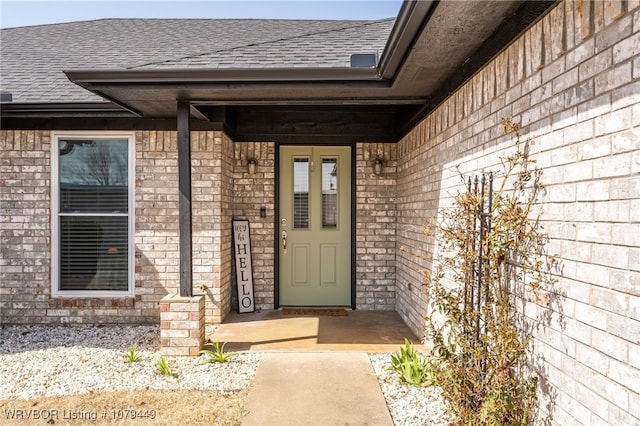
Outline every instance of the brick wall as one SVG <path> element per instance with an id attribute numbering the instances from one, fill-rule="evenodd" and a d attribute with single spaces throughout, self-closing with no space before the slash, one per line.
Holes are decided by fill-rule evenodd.
<path id="1" fill-rule="evenodd" d="M 397 245 L 408 249 L 397 253 L 397 309 L 418 334 L 422 332 L 427 306 L 419 287 L 423 281 L 421 271 L 429 266 L 432 246 L 422 230 L 460 187 L 455 165 L 459 165 L 464 173 L 471 174 L 495 167 L 512 146 L 510 138 L 502 136 L 499 124 L 505 116 L 522 122 L 525 139 L 536 140 L 530 150 L 542 171 L 547 190 L 538 209 L 550 242 L 547 249 L 561 257 L 550 305 L 530 299 L 523 312 L 534 335 L 531 360 L 540 377 L 540 420 L 556 424 L 640 424 L 637 408 L 640 400 L 640 142 L 640 2 L 597 2 L 562 2 L 440 105 L 398 145 Z M 409 251 L 424 256 L 425 262 L 411 255 Z"/>
<path id="2" fill-rule="evenodd" d="M 51 298 L 50 262 L 51 250 L 50 208 L 51 204 L 50 132 L 0 131 L 2 168 L 0 172 L 1 206 L 0 225 L 1 263 L 0 296 L 0 323 L 159 323 L 159 301 L 169 293 L 179 293 L 179 259 L 177 134 L 169 131 L 136 131 L 136 165 L 135 298 Z M 220 322 L 230 310 L 231 288 L 231 221 L 233 206 L 233 142 L 221 132 L 192 132 L 193 268 L 194 293 L 206 295 L 206 316 L 208 322 Z"/>
<path id="3" fill-rule="evenodd" d="M 396 243 L 396 147 L 388 144 L 358 144 L 355 150 L 356 162 L 356 199 L 355 203 L 356 213 L 356 309 L 361 310 L 394 310 L 396 302 L 395 271 Z M 374 161 L 378 158 L 383 161 L 382 173 L 375 175 L 373 168 Z"/>
<path id="4" fill-rule="evenodd" d="M 151 132 L 136 133 L 138 144 L 137 153 L 136 228 L 137 262 L 136 299 L 142 299 L 137 304 L 149 301 L 150 322 L 158 322 L 158 303 L 166 294 L 179 292 L 179 247 L 177 167 L 177 134 L 173 132 Z M 231 274 L 231 222 L 233 195 L 232 159 L 233 143 L 223 132 L 191 132 L 192 158 L 192 243 L 194 295 L 205 295 L 205 315 L 207 322 L 221 322 L 230 310 Z"/>
<path id="5" fill-rule="evenodd" d="M 0 323 L 8 321 L 26 323 L 39 322 L 41 318 L 46 318 L 49 308 L 50 222 L 50 132 L 0 131 L 0 206 L 2 210 L 0 217 Z"/>
<path id="6" fill-rule="evenodd" d="M 275 143 L 236 143 L 234 147 L 233 158 L 234 195 L 233 212 L 234 217 L 249 219 L 251 228 L 252 261 L 254 284 L 254 297 L 256 309 L 272 310 L 274 306 L 275 267 L 274 262 L 274 223 L 275 201 Z M 237 291 L 234 274 L 232 281 L 232 289 L 233 293 L 232 304 L 232 309 L 237 310 Z M 256 160 L 257 164 L 255 175 L 249 174 L 247 164 L 250 159 Z M 260 218 L 260 209 L 263 205 L 266 209 L 266 218 Z"/>
<path id="7" fill-rule="evenodd" d="M 136 131 L 136 228 L 135 235 L 136 257 L 136 297 L 132 299 L 73 298 L 50 299 L 50 144 L 50 132 L 3 132 L 2 171 L 3 206 L 2 283 L 2 322 L 153 323 L 158 321 L 158 304 L 165 295 L 179 292 L 179 263 L 177 134 L 170 131 Z M 231 217 L 242 217 L 251 220 L 256 308 L 272 309 L 274 305 L 274 279 L 275 143 L 234 143 L 222 132 L 192 132 L 193 281 L 195 294 L 205 294 L 207 322 L 219 322 L 238 302 L 230 295 L 236 291 L 232 272 L 231 233 Z M 356 302 L 358 309 L 391 310 L 395 305 L 395 216 L 396 150 L 394 146 L 378 144 L 359 144 L 355 151 L 357 172 L 357 291 Z M 383 173 L 377 176 L 372 172 L 373 160 L 379 156 L 384 159 Z M 248 158 L 256 159 L 258 166 L 254 176 L 247 173 Z M 266 207 L 266 218 L 260 218 L 260 206 Z"/>
<path id="8" fill-rule="evenodd" d="M 223 132 L 192 132 L 192 239 L 193 261 L 193 279 L 194 295 L 205 294 L 205 317 L 207 322 L 220 323 L 230 310 L 231 282 L 230 278 L 231 268 L 231 221 L 233 197 L 232 158 L 233 142 Z"/>
<path id="9" fill-rule="evenodd" d="M 145 312 L 145 319 L 139 318 L 136 322 L 146 322 L 157 323 L 159 319 L 159 302 L 166 294 L 179 292 L 179 257 L 178 186 L 177 133 L 168 131 L 137 131 L 136 136 L 136 204 L 135 208 L 136 220 L 135 242 L 136 250 L 136 296 Z M 109 314 L 111 318 L 96 319 L 93 321 L 115 322 L 119 321 L 117 308 Z"/>

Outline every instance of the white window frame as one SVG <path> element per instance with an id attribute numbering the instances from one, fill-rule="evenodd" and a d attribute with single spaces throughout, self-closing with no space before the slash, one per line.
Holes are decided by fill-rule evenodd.
<path id="1" fill-rule="evenodd" d="M 52 244 L 51 249 L 52 257 L 51 274 L 52 298 L 108 298 L 135 297 L 135 184 L 136 180 L 135 173 L 135 148 L 136 144 L 134 132 L 114 132 L 110 131 L 88 132 L 52 132 L 51 137 L 51 213 Z M 92 290 L 60 290 L 60 262 L 61 258 L 59 246 L 60 242 L 60 219 L 59 160 L 59 141 L 69 139 L 100 140 L 126 139 L 128 143 L 128 270 L 128 291 Z"/>

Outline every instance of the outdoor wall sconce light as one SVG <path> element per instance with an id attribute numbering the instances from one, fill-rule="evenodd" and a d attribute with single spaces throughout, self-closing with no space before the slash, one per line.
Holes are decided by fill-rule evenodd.
<path id="1" fill-rule="evenodd" d="M 382 172 L 383 165 L 383 161 L 381 157 L 377 157 L 374 161 L 373 166 L 373 171 L 375 175 L 380 175 Z"/>
<path id="2" fill-rule="evenodd" d="M 257 161 L 254 159 L 249 159 L 247 165 L 248 169 L 248 173 L 251 175 L 253 175 L 256 173 Z"/>

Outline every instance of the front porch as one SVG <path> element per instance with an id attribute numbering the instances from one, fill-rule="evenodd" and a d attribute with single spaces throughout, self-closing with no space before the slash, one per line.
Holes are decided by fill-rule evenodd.
<path id="1" fill-rule="evenodd" d="M 210 339 L 215 342 L 226 342 L 225 351 L 322 352 L 329 351 L 381 353 L 397 352 L 406 337 L 415 345 L 419 345 L 420 341 L 395 311 L 360 311 L 346 310 L 347 316 L 301 315 L 286 315 L 283 310 L 267 310 L 248 314 L 230 313 L 223 323 L 219 325 Z"/>

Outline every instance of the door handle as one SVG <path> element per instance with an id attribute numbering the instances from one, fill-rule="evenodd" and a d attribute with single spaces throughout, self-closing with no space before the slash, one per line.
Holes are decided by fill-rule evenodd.
<path id="1" fill-rule="evenodd" d="M 281 236 L 283 249 L 283 253 L 286 254 L 287 252 L 287 233 L 286 231 L 282 231 Z"/>

